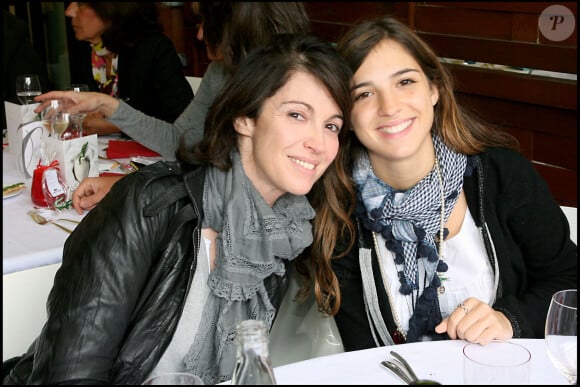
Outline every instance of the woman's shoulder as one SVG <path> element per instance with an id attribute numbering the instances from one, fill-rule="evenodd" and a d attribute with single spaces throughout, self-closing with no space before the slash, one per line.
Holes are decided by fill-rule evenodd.
<path id="1" fill-rule="evenodd" d="M 506 148 L 492 147 L 487 149 L 479 155 L 481 161 L 484 169 L 484 173 L 486 181 L 490 182 L 490 180 L 507 182 L 510 186 L 516 184 L 525 185 L 534 184 L 534 182 L 541 178 L 539 174 L 536 170 L 532 162 L 523 154 L 516 150 Z"/>
<path id="2" fill-rule="evenodd" d="M 484 164 L 488 164 L 497 166 L 505 170 L 516 169 L 516 170 L 524 166 L 528 167 L 532 167 L 531 161 L 525 157 L 522 153 L 516 150 L 508 148 L 492 147 L 488 147 L 484 152 L 479 155 Z"/>
<path id="3" fill-rule="evenodd" d="M 228 70 L 223 61 L 212 61 L 208 66 L 203 76 L 203 80 L 211 83 L 215 87 L 221 88 L 228 74 Z"/>

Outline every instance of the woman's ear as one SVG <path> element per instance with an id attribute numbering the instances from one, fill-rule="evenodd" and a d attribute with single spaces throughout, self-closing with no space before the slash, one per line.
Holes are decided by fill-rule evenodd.
<path id="1" fill-rule="evenodd" d="M 437 103 L 439 99 L 439 89 L 436 85 L 432 84 L 431 85 L 431 98 L 432 106 L 435 106 Z"/>
<path id="2" fill-rule="evenodd" d="M 235 118 L 233 124 L 235 129 L 237 133 L 243 136 L 251 137 L 253 136 L 254 124 L 254 120 L 246 116 L 241 116 L 243 117 L 239 117 Z"/>

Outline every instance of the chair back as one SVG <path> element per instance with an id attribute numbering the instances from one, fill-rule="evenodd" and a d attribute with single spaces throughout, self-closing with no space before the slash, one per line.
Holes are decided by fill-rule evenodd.
<path id="1" fill-rule="evenodd" d="M 577 208 L 575 207 L 561 206 L 562 211 L 563 211 L 567 218 L 570 228 L 570 238 L 573 242 L 577 244 Z"/>
<path id="2" fill-rule="evenodd" d="M 57 263 L 20 271 L 3 275 L 3 336 L 2 345 L 4 361 L 12 357 L 24 354 L 39 334 L 47 320 L 46 302 L 54 281 L 54 276 L 61 264 Z"/>

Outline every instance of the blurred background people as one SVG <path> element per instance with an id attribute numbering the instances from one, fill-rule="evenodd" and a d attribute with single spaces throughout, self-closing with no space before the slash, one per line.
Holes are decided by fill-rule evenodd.
<path id="1" fill-rule="evenodd" d="M 193 97 L 193 92 L 185 77 L 181 61 L 170 39 L 163 34 L 155 2 L 71 2 L 65 11 L 65 15 L 69 18 L 77 40 L 88 42 L 87 50 L 81 53 L 80 57 L 71 60 L 71 83 L 88 85 L 90 89 L 124 101 L 139 111 L 167 122 L 173 122 L 191 101 Z M 94 113 L 86 116 L 83 125 L 85 134 L 103 134 L 118 133 L 120 128 L 100 114 Z"/>
<path id="2" fill-rule="evenodd" d="M 45 101 L 43 105 L 53 98 L 66 98 L 75 104 L 76 111 L 87 112 L 99 111 L 104 114 L 125 133 L 147 147 L 159 153 L 168 160 L 175 159 L 179 140 L 183 133 L 187 133 L 185 140 L 192 144 L 202 139 L 207 109 L 220 91 L 225 81 L 236 69 L 241 60 L 254 48 L 267 44 L 276 34 L 283 33 L 307 34 L 310 30 L 310 22 L 302 2 L 199 2 L 198 8 L 202 21 L 197 36 L 205 42 L 208 55 L 213 61 L 208 67 L 196 94 L 185 110 L 173 124 L 151 117 L 122 101 L 98 93 L 75 93 L 55 91 L 37 97 L 37 101 Z M 74 207 L 79 213 L 92 209 L 121 177 L 86 178 L 77 188 L 73 196 Z"/>

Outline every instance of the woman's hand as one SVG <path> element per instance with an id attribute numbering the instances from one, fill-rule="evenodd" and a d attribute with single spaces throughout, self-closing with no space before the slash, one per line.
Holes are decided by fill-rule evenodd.
<path id="1" fill-rule="evenodd" d="M 114 184 L 125 175 L 120 175 L 118 176 L 86 177 L 81 182 L 74 191 L 72 197 L 73 203 L 73 207 L 80 215 L 86 210 L 90 210 L 96 206 L 106 195 Z"/>
<path id="2" fill-rule="evenodd" d="M 107 94 L 96 92 L 53 91 L 49 91 L 34 98 L 35 102 L 40 102 L 40 104 L 34 111 L 39 113 L 50 104 L 50 99 L 59 99 L 63 105 L 66 112 L 73 114 L 98 112 L 105 117 L 112 115 L 119 106 L 119 101 L 115 98 Z"/>
<path id="3" fill-rule="evenodd" d="M 448 317 L 444 318 L 440 324 L 435 327 L 435 332 L 440 333 L 447 333 L 451 339 L 463 339 L 467 341 L 483 345 L 487 344 L 493 340 L 506 340 L 512 338 L 513 334 L 513 330 L 510 322 L 504 314 L 491 308 L 489 305 L 475 298 L 468 298 L 455 309 Z"/>

